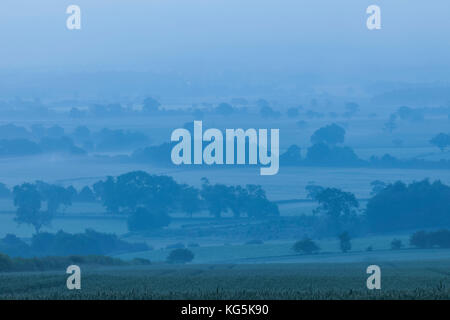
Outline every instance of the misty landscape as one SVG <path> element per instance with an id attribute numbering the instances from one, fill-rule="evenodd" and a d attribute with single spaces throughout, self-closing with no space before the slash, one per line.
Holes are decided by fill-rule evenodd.
<path id="1" fill-rule="evenodd" d="M 450 99 L 449 63 L 450 45 L 428 37 L 426 32 L 447 35 L 450 25 L 443 12 L 450 7 L 445 1 L 437 1 L 433 13 L 417 0 L 405 15 L 402 5 L 386 3 L 386 26 L 378 32 L 364 29 L 366 3 L 348 6 L 344 17 L 333 15 L 340 5 L 327 0 L 325 14 L 317 4 L 284 0 L 256 2 L 221 1 L 207 5 L 202 1 L 141 4 L 127 7 L 112 3 L 102 15 L 101 5 L 79 0 L 87 21 L 79 32 L 53 27 L 65 19 L 64 8 L 46 10 L 32 3 L 26 10 L 29 20 L 23 19 L 19 2 L 8 1 L 13 14 L 0 13 L 0 19 L 11 31 L 1 28 L 0 39 L 5 44 L 0 53 L 0 299 L 448 299 L 450 295 Z M 177 143 L 170 136 L 179 127 L 190 133 L 195 146 L 195 121 L 207 129 L 279 130 L 279 168 L 275 175 L 261 175 L 262 164 L 250 163 L 252 145 L 248 136 L 243 154 L 234 148 L 233 164 L 175 164 L 170 156 Z M 66 290 L 66 267 L 77 264 L 83 270 L 82 291 Z M 382 271 L 382 290 L 369 291 L 366 286 L 368 265 L 379 265 Z M 420 11 L 433 21 L 425 26 L 403 26 L 408 16 Z M 156 19 L 145 20 L 145 11 L 158 13 Z M 113 18 L 120 13 L 124 16 L 122 27 Z M 339 32 L 322 24 L 339 24 Z M 406 32 L 415 33 L 416 39 L 401 36 Z M 26 32 L 20 23 L 35 29 Z M 201 156 L 209 144 L 203 141 Z M 228 155 L 221 156 L 213 152 L 224 163 Z M 237 161 L 242 154 L 246 163 Z"/>

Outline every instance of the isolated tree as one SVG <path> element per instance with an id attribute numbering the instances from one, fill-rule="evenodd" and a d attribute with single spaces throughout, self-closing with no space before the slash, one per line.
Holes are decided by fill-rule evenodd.
<path id="1" fill-rule="evenodd" d="M 175 207 L 175 201 L 179 195 L 179 185 L 174 181 L 172 177 L 166 176 L 151 175 L 143 171 L 134 171 L 118 176 L 117 178 L 109 177 L 104 181 L 100 181 L 94 184 L 94 190 L 97 196 L 110 213 L 123 213 L 125 214 L 134 212 L 139 207 L 144 207 L 151 210 L 156 209 L 163 209 L 167 210 Z"/>
<path id="2" fill-rule="evenodd" d="M 339 189 L 335 188 L 326 188 L 316 194 L 313 198 L 320 204 L 315 210 L 315 212 L 323 212 L 329 216 L 334 218 L 338 218 L 342 216 L 347 216 L 354 213 L 357 208 L 359 207 L 359 203 L 356 198 L 354 194 L 349 192 L 345 192 Z"/>
<path id="3" fill-rule="evenodd" d="M 23 223 L 32 225 L 35 229 L 36 233 L 39 233 L 41 229 L 44 225 L 48 225 L 52 219 L 52 215 L 50 211 L 41 211 L 41 205 L 42 197 L 37 188 L 36 185 L 26 183 L 19 186 L 15 186 L 13 191 L 14 199 L 14 204 L 17 208 L 15 221 L 21 224 Z"/>
<path id="4" fill-rule="evenodd" d="M 130 214 L 127 221 L 128 229 L 135 232 L 150 231 L 164 227 L 169 225 L 171 220 L 165 208 L 156 208 L 150 209 L 143 207 L 138 207 Z"/>
<path id="5" fill-rule="evenodd" d="M 160 102 L 155 99 L 151 97 L 147 97 L 143 102 L 143 111 L 149 113 L 153 113 L 158 112 L 160 106 L 161 106 Z"/>
<path id="6" fill-rule="evenodd" d="M 72 196 L 71 192 L 63 187 L 46 183 L 41 181 L 37 181 L 36 186 L 39 193 L 41 194 L 42 200 L 46 201 L 47 205 L 47 210 L 52 216 L 58 211 L 61 206 L 65 206 L 66 207 L 71 205 Z"/>
<path id="7" fill-rule="evenodd" d="M 236 186 L 236 187 L 231 186 L 228 190 L 229 192 L 227 193 L 228 197 L 227 201 L 227 205 L 233 214 L 234 218 L 239 218 L 246 211 L 249 204 L 247 201 L 249 198 L 248 190 L 247 189 L 240 186 Z"/>
<path id="8" fill-rule="evenodd" d="M 211 215 L 217 218 L 220 218 L 222 214 L 228 211 L 230 203 L 230 199 L 232 199 L 232 189 L 225 185 L 219 184 L 211 185 L 207 179 L 202 179 L 203 183 L 202 184 L 201 195 L 205 202 L 207 208 Z"/>
<path id="9" fill-rule="evenodd" d="M 261 107 L 259 112 L 262 117 L 268 119 L 272 118 L 275 119 L 279 118 L 281 115 L 282 114 L 278 111 L 275 111 L 272 107 L 268 106 L 263 106 L 265 107 Z"/>
<path id="10" fill-rule="evenodd" d="M 446 148 L 450 146 L 450 134 L 440 133 L 436 135 L 430 140 L 430 142 L 431 144 L 437 147 L 442 151 L 440 152 L 444 152 Z"/>
<path id="11" fill-rule="evenodd" d="M 340 242 L 340 248 L 342 252 L 346 253 L 346 252 L 351 250 L 351 240 L 350 236 L 348 232 L 342 232 L 338 237 L 338 238 Z"/>
<path id="12" fill-rule="evenodd" d="M 194 259 L 194 255 L 193 252 L 188 249 L 176 249 L 172 251 L 171 251 L 167 258 L 167 262 L 172 263 L 177 263 L 182 264 L 190 262 Z"/>
<path id="13" fill-rule="evenodd" d="M 383 189 L 375 194 L 367 203 L 365 212 L 365 216 L 369 226 L 373 232 L 383 232 L 423 228 L 432 228 L 450 224 L 450 200 L 450 186 L 446 185 L 439 181 L 431 183 L 427 180 L 415 182 L 408 185 L 399 181 L 388 185 Z"/>
<path id="14" fill-rule="evenodd" d="M 216 109 L 214 110 L 219 114 L 224 116 L 228 116 L 231 115 L 234 111 L 234 109 L 230 104 L 226 103 L 220 103 Z"/>
<path id="15" fill-rule="evenodd" d="M 400 250 L 403 246 L 403 244 L 401 240 L 397 239 L 393 239 L 391 243 L 391 249 L 394 250 Z"/>
<path id="16" fill-rule="evenodd" d="M 410 241 L 409 239 L 410 245 L 420 248 L 428 248 L 432 247 L 432 242 L 431 244 L 430 238 L 428 233 L 424 231 L 418 231 L 416 232 L 410 236 Z"/>
<path id="17" fill-rule="evenodd" d="M 293 250 L 296 252 L 302 252 L 306 254 L 310 254 L 318 252 L 320 249 L 318 245 L 313 241 L 307 237 L 302 240 L 296 242 L 293 246 Z"/>
<path id="18" fill-rule="evenodd" d="M 330 145 L 335 145 L 339 143 L 343 143 L 345 139 L 345 130 L 341 127 L 333 123 L 333 124 L 323 127 L 319 129 L 314 132 L 310 139 L 313 144 L 324 143 Z"/>
<path id="19" fill-rule="evenodd" d="M 248 184 L 245 189 L 245 196 L 241 199 L 242 202 L 248 217 L 255 218 L 260 218 L 268 216 L 279 216 L 279 209 L 277 204 L 268 200 L 265 192 L 260 185 L 256 185 Z"/>

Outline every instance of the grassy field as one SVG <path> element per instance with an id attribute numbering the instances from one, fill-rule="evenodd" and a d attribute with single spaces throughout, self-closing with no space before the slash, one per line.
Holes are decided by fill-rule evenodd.
<path id="1" fill-rule="evenodd" d="M 450 299 L 450 259 L 438 261 L 401 263 L 385 262 L 376 263 L 381 267 L 381 290 L 370 291 L 366 287 L 366 269 L 369 263 L 335 264 L 294 264 L 210 265 L 156 265 L 144 267 L 99 269 L 82 269 L 82 288 L 79 292 L 66 290 L 66 276 L 64 271 L 40 273 L 22 273 L 0 274 L 0 299 Z"/>
<path id="2" fill-rule="evenodd" d="M 398 256 L 402 259 L 411 260 L 406 256 L 411 255 L 412 259 L 418 256 L 431 258 L 440 256 L 444 254 L 450 256 L 450 250 L 427 250 L 407 249 L 395 251 L 390 250 L 390 243 L 393 238 L 400 239 L 407 246 L 409 239 L 409 234 L 397 234 L 394 236 L 390 235 L 368 236 L 352 239 L 352 251 L 344 255 L 340 251 L 338 239 L 333 238 L 327 239 L 315 240 L 321 249 L 320 254 L 310 256 L 296 255 L 292 248 L 295 240 L 272 241 L 261 244 L 248 244 L 240 242 L 235 242 L 221 243 L 216 240 L 200 242 L 200 246 L 188 248 L 195 254 L 194 263 L 217 263 L 250 262 L 256 260 L 285 261 L 289 262 L 298 261 L 321 261 L 324 259 L 338 259 L 338 261 L 345 261 L 348 257 L 352 262 L 356 259 L 365 260 L 372 257 L 387 256 Z M 155 250 L 118 255 L 117 257 L 126 260 L 130 260 L 136 257 L 148 259 L 152 261 L 164 261 L 171 250 L 161 247 L 156 246 Z M 365 251 L 370 245 L 374 251 L 369 252 Z M 170 241 L 165 244 L 175 244 L 174 240 Z M 138 241 L 142 241 L 145 239 L 132 239 Z M 156 242 L 149 241 L 150 246 Z M 185 245 L 190 243 L 181 241 Z"/>

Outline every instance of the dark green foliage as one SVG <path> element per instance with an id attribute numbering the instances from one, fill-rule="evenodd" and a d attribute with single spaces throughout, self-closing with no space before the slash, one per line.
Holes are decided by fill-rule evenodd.
<path id="1" fill-rule="evenodd" d="M 401 240 L 397 239 L 393 239 L 391 243 L 391 249 L 394 250 L 400 250 L 403 246 L 403 244 Z"/>
<path id="2" fill-rule="evenodd" d="M 333 124 L 323 127 L 319 129 L 314 132 L 310 139 L 312 144 L 320 144 L 335 145 L 344 142 L 345 138 L 345 130 L 341 127 L 333 123 Z"/>
<path id="3" fill-rule="evenodd" d="M 49 225 L 52 218 L 52 213 L 48 211 L 41 211 L 41 206 L 42 196 L 35 185 L 27 183 L 14 187 L 14 204 L 17 208 L 16 216 L 15 221 L 19 223 L 31 224 L 35 229 L 38 234 L 43 225 Z"/>
<path id="4" fill-rule="evenodd" d="M 130 215 L 129 215 L 127 223 L 130 231 L 138 232 L 149 231 L 161 228 L 169 225 L 171 218 L 163 208 L 148 209 L 143 207 L 139 207 Z"/>
<path id="5" fill-rule="evenodd" d="M 172 251 L 171 251 L 168 257 L 167 258 L 167 262 L 172 263 L 177 263 L 181 264 L 190 262 L 194 259 L 194 255 L 191 250 L 185 249 L 176 249 Z"/>
<path id="6" fill-rule="evenodd" d="M 385 183 L 382 181 L 379 180 L 375 180 L 370 183 L 372 184 L 370 184 L 372 188 L 371 195 L 375 195 L 381 191 L 386 187 L 386 183 Z"/>
<path id="7" fill-rule="evenodd" d="M 218 114 L 225 116 L 229 116 L 230 115 L 234 112 L 234 107 L 227 103 L 220 103 L 215 110 Z"/>
<path id="8" fill-rule="evenodd" d="M 446 226 L 450 225 L 450 187 L 438 181 L 430 183 L 427 179 L 419 182 L 415 182 L 408 185 L 402 182 L 398 182 L 388 185 L 369 200 L 366 209 L 367 220 L 370 226 L 373 231 L 391 231 Z"/>
<path id="9" fill-rule="evenodd" d="M 411 235 L 410 240 L 410 245 L 420 248 L 430 248 L 434 247 L 445 248 L 450 248 L 450 230 L 437 230 L 439 231 L 430 232 L 422 231 L 418 231 Z"/>
<path id="10" fill-rule="evenodd" d="M 180 191 L 180 186 L 171 177 L 165 176 L 151 175 L 142 171 L 135 171 L 121 175 L 116 178 L 108 177 L 106 181 L 100 181 L 94 184 L 94 189 L 97 195 L 102 201 L 104 205 L 110 213 L 129 213 L 133 212 L 139 207 L 144 207 L 150 209 L 168 209 L 172 207 Z"/>
<path id="11" fill-rule="evenodd" d="M 211 215 L 218 218 L 224 213 L 229 210 L 233 213 L 234 217 L 239 217 L 244 214 L 252 218 L 259 218 L 269 216 L 278 216 L 279 214 L 278 206 L 274 203 L 268 200 L 265 192 L 261 186 L 248 184 L 244 187 L 238 186 L 228 186 L 220 184 L 211 185 L 207 179 L 203 179 L 201 194 Z"/>
<path id="12" fill-rule="evenodd" d="M 343 147 L 330 145 L 323 143 L 318 143 L 308 148 L 307 154 L 305 159 L 305 163 L 309 165 L 328 165 L 351 166 L 357 166 L 365 164 L 363 160 L 359 159 L 351 147 Z"/>
<path id="13" fill-rule="evenodd" d="M 26 183 L 14 187 L 13 193 L 14 197 L 14 204 L 17 208 L 15 220 L 19 223 L 31 224 L 35 229 L 38 234 L 43 226 L 49 225 L 54 216 L 61 206 L 70 206 L 72 195 L 71 191 L 60 186 L 48 184 L 38 180 L 35 184 Z M 42 202 L 45 202 L 46 206 L 46 210 L 41 210 Z"/>
<path id="14" fill-rule="evenodd" d="M 159 107 L 161 106 L 160 102 L 155 99 L 151 97 L 147 97 L 143 102 L 143 104 L 142 111 L 148 113 L 155 113 L 159 111 Z"/>
<path id="15" fill-rule="evenodd" d="M 79 192 L 74 200 L 78 201 L 79 202 L 87 202 L 87 203 L 91 202 L 95 202 L 96 200 L 95 194 L 89 186 L 84 186 L 80 192 Z"/>
<path id="16" fill-rule="evenodd" d="M 109 234 L 101 233 L 88 229 L 83 233 L 71 234 L 60 231 L 56 234 L 44 233 L 40 233 L 33 236 L 31 243 L 31 251 L 34 255 L 41 256 L 58 255 L 56 256 L 79 255 L 99 255 L 116 253 L 121 252 L 144 251 L 148 249 L 148 245 L 141 243 L 129 243 L 119 239 L 115 234 Z"/>
<path id="17" fill-rule="evenodd" d="M 9 271 L 12 269 L 12 265 L 13 265 L 12 259 L 8 256 L 4 254 L 0 253 L 0 272 Z"/>
<path id="18" fill-rule="evenodd" d="M 450 146 L 450 134 L 440 133 L 436 135 L 430 140 L 430 144 L 431 144 L 439 148 L 442 152 L 445 151 L 446 148 Z"/>
<path id="19" fill-rule="evenodd" d="M 305 239 L 296 242 L 293 246 L 293 250 L 296 252 L 302 252 L 306 254 L 310 254 L 318 252 L 320 249 L 318 245 L 312 240 L 308 238 L 303 238 Z"/>
<path id="20" fill-rule="evenodd" d="M 348 232 L 342 232 L 338 237 L 340 243 L 340 247 L 341 251 L 345 253 L 351 250 L 351 240 L 350 236 Z"/>
<path id="21" fill-rule="evenodd" d="M 349 192 L 345 192 L 339 189 L 335 188 L 326 188 L 321 190 L 317 190 L 317 193 L 313 193 L 312 196 L 314 196 L 314 200 L 318 202 L 319 206 L 315 210 L 316 213 L 322 212 L 329 216 L 335 219 L 352 215 L 354 214 L 356 209 L 359 207 L 359 203 L 356 198 L 354 194 Z"/>

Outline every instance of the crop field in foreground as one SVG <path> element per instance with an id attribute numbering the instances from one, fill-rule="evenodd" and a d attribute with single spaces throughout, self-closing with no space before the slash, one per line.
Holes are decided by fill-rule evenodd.
<path id="1" fill-rule="evenodd" d="M 262 264 L 240 265 L 160 265 L 98 269 L 82 268 L 81 290 L 69 291 L 66 287 L 66 271 L 38 273 L 9 273 L 0 274 L 0 299 L 7 299 L 450 299 L 450 260 L 423 262 L 377 263 L 381 268 L 381 290 L 367 290 L 366 285 L 366 269 L 369 263 L 335 264 L 330 263 L 318 264 Z"/>

